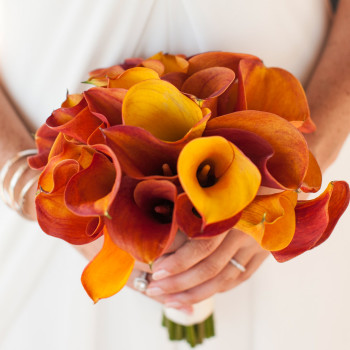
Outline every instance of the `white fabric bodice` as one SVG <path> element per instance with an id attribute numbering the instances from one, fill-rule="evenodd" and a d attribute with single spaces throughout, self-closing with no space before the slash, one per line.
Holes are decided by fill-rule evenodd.
<path id="1" fill-rule="evenodd" d="M 129 57 L 141 56 L 146 57 L 160 51 L 190 55 L 200 52 L 215 50 L 250 53 L 261 57 L 267 66 L 278 66 L 287 69 L 306 83 L 323 45 L 330 22 L 329 6 L 326 1 L 319 0 L 56 0 L 0 0 L 0 72 L 4 86 L 19 112 L 34 131 L 64 99 L 67 89 L 72 93 L 85 87 L 79 83 L 86 79 L 89 70 L 118 63 Z M 42 234 L 35 223 L 24 222 L 0 202 L 0 350 L 30 349 L 75 350 L 189 349 L 185 343 L 171 343 L 167 341 L 165 333 L 159 326 L 161 314 L 159 305 L 137 293 L 126 289 L 117 295 L 93 306 L 80 284 L 79 277 L 86 262 L 69 245 Z M 344 349 L 350 347 L 350 339 L 344 329 L 350 309 L 350 305 L 342 303 L 350 289 L 350 281 L 337 272 L 337 266 L 349 264 L 344 255 L 349 239 L 345 234 L 347 216 L 343 225 L 339 225 L 337 237 L 314 253 L 282 266 L 271 259 L 247 282 L 226 294 L 217 296 L 216 320 L 218 337 L 210 340 L 200 349 L 241 350 Z M 329 298 L 338 300 L 327 305 Z M 336 255 L 329 261 L 329 252 Z"/>

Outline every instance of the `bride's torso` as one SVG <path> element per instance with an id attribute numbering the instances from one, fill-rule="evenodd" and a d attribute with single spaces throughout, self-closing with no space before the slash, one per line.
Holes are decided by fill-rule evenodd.
<path id="1" fill-rule="evenodd" d="M 217 50 L 250 53 L 261 57 L 267 66 L 279 66 L 289 70 L 305 82 L 317 58 L 325 38 L 329 23 L 329 5 L 326 0 L 159 0 L 74 0 L 46 1 L 0 0 L 2 8 L 0 14 L 1 31 L 0 50 L 0 66 L 4 84 L 15 103 L 33 129 L 42 123 L 53 109 L 63 100 L 67 89 L 72 92 L 82 89 L 80 82 L 86 79 L 88 71 L 98 67 L 111 65 L 130 57 L 140 56 L 147 57 L 159 51 L 191 55 L 199 52 Z"/>

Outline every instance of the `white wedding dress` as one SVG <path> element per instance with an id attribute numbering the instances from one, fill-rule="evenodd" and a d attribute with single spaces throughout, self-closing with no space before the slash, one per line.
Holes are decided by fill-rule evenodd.
<path id="1" fill-rule="evenodd" d="M 263 58 L 266 65 L 284 67 L 306 83 L 323 45 L 331 20 L 330 8 L 324 0 L 95 0 L 0 0 L 0 66 L 3 84 L 20 114 L 33 131 L 43 122 L 65 97 L 67 88 L 71 93 L 82 90 L 80 82 L 85 80 L 90 69 L 111 65 L 133 56 L 149 56 L 159 51 L 191 55 L 203 51 L 216 50 L 251 53 Z M 0 350 L 82 350 L 189 349 L 187 343 L 168 342 L 164 329 L 160 328 L 161 306 L 142 295 L 126 288 L 116 296 L 93 305 L 80 283 L 80 274 L 87 263 L 83 257 L 67 244 L 42 233 L 37 224 L 23 220 L 0 202 Z M 279 264 L 270 257 L 249 281 L 229 292 L 216 296 L 216 314 L 217 336 L 197 349 L 243 350 L 350 349 L 350 337 L 348 317 L 350 313 L 350 257 L 348 253 L 350 216 L 348 211 L 342 219 L 329 241 L 314 251 L 285 264 Z M 346 158 L 350 151 L 349 141 L 338 160 L 326 174 L 323 189 L 329 180 L 338 178 L 350 181 L 350 169 Z"/>

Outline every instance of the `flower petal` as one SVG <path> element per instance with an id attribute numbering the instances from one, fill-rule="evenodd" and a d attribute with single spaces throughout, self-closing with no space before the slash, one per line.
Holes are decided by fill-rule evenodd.
<path id="1" fill-rule="evenodd" d="M 150 60 L 159 60 L 164 66 L 164 73 L 162 74 L 166 74 L 172 72 L 180 72 L 187 73 L 188 68 L 189 64 L 186 59 L 179 55 L 164 54 L 160 52 L 155 55 L 147 59 Z M 145 61 L 143 61 L 143 64 L 145 64 Z"/>
<path id="2" fill-rule="evenodd" d="M 35 138 L 36 146 L 39 154 L 29 157 L 28 158 L 28 163 L 31 168 L 39 170 L 42 170 L 47 163 L 50 150 L 52 146 L 58 135 L 58 132 L 49 128 L 45 123 L 36 131 Z"/>
<path id="3" fill-rule="evenodd" d="M 115 79 L 110 79 L 108 87 L 111 88 L 117 88 L 128 89 L 140 82 L 151 79 L 155 80 L 160 78 L 157 72 L 152 69 L 147 68 L 143 67 L 135 67 L 127 70 Z"/>
<path id="4" fill-rule="evenodd" d="M 257 196 L 249 206 L 243 210 L 241 218 L 234 228 L 236 228 L 250 235 L 265 249 L 271 251 L 280 250 L 286 247 L 292 241 L 295 231 L 295 213 L 294 209 L 297 201 L 297 193 L 294 191 L 287 191 L 270 195 Z"/>
<path id="5" fill-rule="evenodd" d="M 225 67 L 230 69 L 237 73 L 238 67 L 239 62 L 243 59 L 250 59 L 261 60 L 255 56 L 246 54 L 235 53 L 225 52 L 208 52 L 192 56 L 189 60 L 189 65 L 188 74 L 192 75 L 194 73 L 207 68 L 214 67 Z"/>
<path id="6" fill-rule="evenodd" d="M 236 224 L 240 217 L 240 213 L 236 215 L 231 218 L 218 222 L 206 225 L 203 219 L 195 209 L 193 205 L 186 194 L 187 193 L 183 193 L 178 196 L 176 203 L 176 210 L 175 214 L 177 223 L 179 227 L 188 237 L 195 238 L 206 238 L 214 236 L 222 233 L 232 228 Z"/>
<path id="7" fill-rule="evenodd" d="M 125 96 L 127 91 L 125 89 L 107 88 L 103 88 L 95 87 L 97 88 L 92 88 L 84 92 L 84 96 L 89 108 L 90 112 L 98 118 L 108 126 L 122 124 L 122 119 L 121 112 L 123 99 Z"/>
<path id="8" fill-rule="evenodd" d="M 306 175 L 305 176 L 302 183 L 301 190 L 304 192 L 316 192 L 321 188 L 322 182 L 322 174 L 319 166 L 316 159 L 315 158 L 311 152 L 309 152 L 309 163 Z"/>
<path id="9" fill-rule="evenodd" d="M 178 175 L 182 186 L 191 201 L 204 220 L 206 225 L 231 218 L 244 209 L 254 198 L 260 185 L 261 179 L 260 173 L 253 163 L 235 146 L 223 138 L 218 136 L 199 138 L 193 140 L 186 145 L 181 152 L 178 161 Z"/>
<path id="10" fill-rule="evenodd" d="M 95 303 L 101 299 L 110 297 L 120 291 L 125 286 L 134 266 L 134 259 L 126 252 L 120 249 L 110 238 L 106 229 L 104 232 L 104 243 L 102 249 L 92 261 L 87 265 L 82 274 L 81 281 L 87 293 L 94 302 Z"/>
<path id="11" fill-rule="evenodd" d="M 65 202 L 68 209 L 78 215 L 84 216 L 107 215 L 109 207 L 117 193 L 121 179 L 121 171 L 118 164 L 112 163 L 106 156 L 101 153 L 96 152 L 93 157 L 91 164 L 85 169 L 72 176 L 66 187 L 65 196 Z"/>
<path id="12" fill-rule="evenodd" d="M 195 103 L 185 96 L 171 84 L 167 82 L 159 80 L 147 80 L 137 84 L 131 88 L 126 95 L 123 104 L 122 112 L 125 125 L 138 126 L 148 131 L 158 138 L 165 141 L 176 141 L 184 137 L 190 129 L 202 119 L 202 111 Z"/>
<path id="13" fill-rule="evenodd" d="M 119 161 L 122 169 L 128 176 L 139 178 L 147 176 L 157 175 L 164 176 L 163 168 L 165 164 L 171 169 L 172 174 L 176 175 L 176 164 L 178 156 L 183 146 L 177 144 L 164 142 L 155 137 L 147 131 L 137 127 L 129 126 L 116 126 L 102 130 L 106 140 L 106 144 L 112 149 Z"/>
<path id="14" fill-rule="evenodd" d="M 204 134 L 206 136 L 221 136 L 239 148 L 258 168 L 262 176 L 262 181 L 261 185 L 264 186 L 274 187 L 279 186 L 277 182 L 273 177 L 268 170 L 267 165 L 267 161 L 274 155 L 274 151 L 271 145 L 265 140 L 261 137 L 254 133 L 246 130 L 241 129 L 229 128 L 219 128 L 217 129 L 206 130 Z"/>
<path id="15" fill-rule="evenodd" d="M 88 138 L 95 129 L 98 128 L 101 123 L 100 119 L 93 115 L 89 110 L 84 99 L 79 104 L 73 107 L 69 108 L 61 108 L 54 111 L 51 116 L 47 119 L 46 123 L 49 127 L 58 132 L 62 132 L 71 137 L 81 142 L 86 143 Z"/>
<path id="16" fill-rule="evenodd" d="M 266 140 L 272 147 L 275 153 L 267 162 L 267 167 L 269 172 L 277 182 L 276 188 L 291 189 L 298 189 L 301 185 L 307 171 L 309 160 L 309 152 L 307 144 L 302 134 L 291 124 L 282 118 L 274 114 L 265 112 L 247 110 L 249 111 L 242 111 L 215 118 L 209 121 L 206 128 L 208 130 L 215 130 L 221 128 L 234 128 L 249 131 L 254 133 Z"/>
<path id="17" fill-rule="evenodd" d="M 270 112 L 276 114 L 289 121 L 303 132 L 311 132 L 315 130 L 315 126 L 311 120 L 310 113 L 305 93 L 301 84 L 291 73 L 279 68 L 266 68 L 261 61 L 253 60 L 242 60 L 239 65 L 239 72 L 238 76 L 239 92 L 237 110 L 256 110 Z"/>
<path id="18" fill-rule="evenodd" d="M 83 244 L 88 243 L 96 239 L 101 233 L 101 226 L 99 220 L 96 220 L 96 217 L 83 217 L 73 214 L 66 206 L 64 200 L 64 195 L 65 185 L 69 180 L 79 169 L 79 165 L 77 161 L 73 160 L 64 160 L 55 167 L 53 173 L 53 180 L 54 184 L 51 192 L 46 192 L 42 191 L 37 195 L 35 200 L 38 222 L 44 232 L 52 236 L 60 238 L 72 244 Z"/>
<path id="19" fill-rule="evenodd" d="M 325 241 L 331 234 L 336 224 L 348 205 L 350 196 L 349 191 L 349 186 L 346 182 L 340 181 L 330 183 L 324 192 L 318 197 L 309 201 L 299 201 L 295 209 L 296 215 L 296 230 L 292 242 L 284 249 L 279 251 L 273 252 L 275 259 L 280 262 L 287 261 L 317 246 Z"/>
<path id="20" fill-rule="evenodd" d="M 122 180 L 120 188 L 117 196 L 112 204 L 109 212 L 111 219 L 105 218 L 106 226 L 112 239 L 118 246 L 132 255 L 136 259 L 150 264 L 157 258 L 162 255 L 172 242 L 177 230 L 177 226 L 173 217 L 173 207 L 177 193 L 175 185 L 168 181 L 160 180 L 154 180 L 138 181 L 125 176 Z"/>

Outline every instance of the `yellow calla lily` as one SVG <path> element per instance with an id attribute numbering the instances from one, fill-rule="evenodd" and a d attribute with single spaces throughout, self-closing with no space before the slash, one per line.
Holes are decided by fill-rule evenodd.
<path id="1" fill-rule="evenodd" d="M 134 126 L 140 127 L 148 131 L 156 137 L 164 141 L 177 141 L 184 137 L 190 129 L 200 121 L 203 117 L 200 107 L 190 99 L 182 94 L 178 89 L 171 84 L 165 81 L 151 79 L 139 83 L 130 88 L 125 97 L 123 103 L 122 112 L 124 124 Z"/>
<path id="2" fill-rule="evenodd" d="M 196 209 L 203 217 L 206 225 L 227 219 L 232 217 L 244 209 L 254 198 L 260 185 L 261 180 L 261 176 L 255 165 L 234 145 L 222 137 L 217 136 L 194 139 L 185 146 L 179 156 L 178 163 L 178 175 L 182 186 L 188 196 Z"/>

